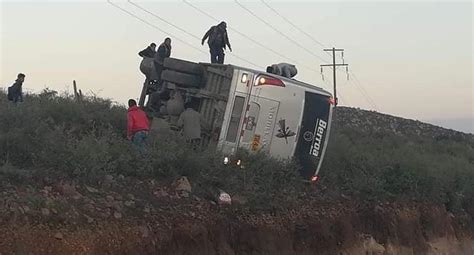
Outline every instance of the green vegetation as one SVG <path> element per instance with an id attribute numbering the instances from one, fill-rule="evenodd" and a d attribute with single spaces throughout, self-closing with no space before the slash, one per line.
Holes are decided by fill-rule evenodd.
<path id="1" fill-rule="evenodd" d="M 335 123 L 328 152 L 321 173 L 322 179 L 314 188 L 300 180 L 296 163 L 273 160 L 263 154 L 250 154 L 240 151 L 245 167 L 223 166 L 221 154 L 208 150 L 195 152 L 178 137 L 151 139 L 146 152 L 140 155 L 125 138 L 126 119 L 126 109 L 107 100 L 91 97 L 78 104 L 70 95 L 59 96 L 53 91 L 46 90 L 38 95 L 25 96 L 25 103 L 14 105 L 6 101 L 6 96 L 0 93 L 0 182 L 7 182 L 19 185 L 39 185 L 45 177 L 55 180 L 73 180 L 79 183 L 96 183 L 107 174 L 130 176 L 137 179 L 153 178 L 165 183 L 183 175 L 187 176 L 198 193 L 206 194 L 210 188 L 221 188 L 230 193 L 248 197 L 250 207 L 270 208 L 290 205 L 306 194 L 306 198 L 316 196 L 334 199 L 342 194 L 365 200 L 406 200 L 427 201 L 446 204 L 449 210 L 460 210 L 474 204 L 474 149 L 471 144 L 463 141 L 442 140 L 438 141 L 416 137 L 408 137 L 390 133 L 365 133 L 361 131 L 349 130 Z"/>
<path id="2" fill-rule="evenodd" d="M 415 136 L 409 137 L 386 132 L 365 133 L 337 127 L 330 140 L 329 152 L 324 165 L 324 182 L 342 193 L 354 195 L 366 199 L 402 199 L 420 201 L 427 201 L 445 204 L 449 210 L 457 210 L 474 203 L 474 149 L 469 141 L 434 140 Z"/>
<path id="3" fill-rule="evenodd" d="M 242 153 L 246 164 L 245 168 L 223 165 L 223 156 L 216 152 L 208 150 L 196 152 L 178 136 L 159 139 L 150 139 L 145 153 L 139 153 L 126 138 L 126 109 L 121 106 L 114 106 L 111 101 L 90 97 L 78 103 L 69 95 L 58 96 L 55 92 L 47 90 L 38 95 L 27 95 L 23 104 L 14 105 L 6 101 L 6 96 L 0 93 L 0 181 L 7 181 L 11 183 L 37 185 L 45 178 L 56 180 L 73 180 L 78 183 L 93 184 L 103 180 L 106 174 L 127 176 L 139 179 L 153 178 L 164 183 L 170 182 L 180 176 L 188 176 L 196 191 L 207 195 L 220 187 L 230 193 L 248 197 L 250 204 L 259 204 L 259 201 L 269 201 L 264 205 L 281 205 L 283 200 L 288 201 L 292 198 L 287 195 L 294 194 L 299 182 L 298 174 L 294 164 L 276 161 L 262 154 L 252 155 Z M 273 199 L 267 199 L 270 195 Z"/>

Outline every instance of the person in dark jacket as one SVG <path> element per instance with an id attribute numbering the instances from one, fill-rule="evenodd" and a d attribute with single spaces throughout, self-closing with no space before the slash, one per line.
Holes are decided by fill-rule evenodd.
<path id="1" fill-rule="evenodd" d="M 171 40 L 170 38 L 166 38 L 162 44 L 159 47 L 155 56 L 155 62 L 157 62 L 161 64 L 163 64 L 164 59 L 170 57 L 171 53 Z"/>
<path id="2" fill-rule="evenodd" d="M 163 69 L 163 65 L 164 59 L 170 57 L 171 53 L 171 40 L 170 38 L 166 38 L 162 44 L 159 47 L 155 55 L 154 59 L 154 63 L 157 74 L 160 80 L 159 85 L 161 85 L 162 84 L 161 79 L 161 73 Z"/>
<path id="3" fill-rule="evenodd" d="M 7 93 L 8 100 L 12 101 L 15 103 L 19 102 L 23 102 L 22 86 L 25 78 L 25 74 L 21 73 L 19 73 L 13 85 L 8 88 L 8 95 Z"/>
<path id="4" fill-rule="evenodd" d="M 150 58 L 154 58 L 154 57 L 156 53 L 156 45 L 155 43 L 151 43 L 148 47 L 138 53 L 139 56 L 145 58 L 145 57 Z"/>
<path id="5" fill-rule="evenodd" d="M 170 92 L 167 88 L 162 91 L 157 91 L 151 94 L 148 101 L 147 106 L 148 107 L 154 112 L 155 116 L 160 118 L 164 118 L 163 114 L 161 113 L 161 109 L 165 102 L 169 100 L 170 100 Z"/>
<path id="6" fill-rule="evenodd" d="M 225 22 L 222 22 L 216 26 L 212 26 L 206 33 L 202 39 L 202 46 L 207 38 L 207 41 L 209 46 L 211 58 L 211 63 L 215 63 L 222 64 L 224 63 L 224 50 L 227 46 L 232 53 L 232 49 L 228 38 L 227 29 L 226 31 L 227 26 Z"/>
<path id="7" fill-rule="evenodd" d="M 149 119 L 145 112 L 138 107 L 137 103 L 134 99 L 130 99 L 128 102 L 129 107 L 127 115 L 127 138 L 132 141 L 132 143 L 138 147 L 138 148 L 142 149 L 147 138 L 150 127 Z"/>

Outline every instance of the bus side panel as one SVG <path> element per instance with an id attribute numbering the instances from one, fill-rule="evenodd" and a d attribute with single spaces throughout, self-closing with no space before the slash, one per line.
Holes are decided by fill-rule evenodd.
<path id="1" fill-rule="evenodd" d="M 320 94 L 309 92 L 305 92 L 305 97 L 302 122 L 295 154 L 295 158 L 298 160 L 302 167 L 301 173 L 303 177 L 309 179 L 318 173 L 324 154 L 330 126 L 331 108 L 329 97 Z"/>
<path id="2" fill-rule="evenodd" d="M 244 130 L 244 136 L 242 140 L 246 142 L 245 146 L 249 148 L 253 151 L 263 151 L 267 152 L 273 157 L 281 159 L 288 159 L 293 157 L 295 148 L 297 143 L 297 134 L 301 120 L 305 89 L 293 83 L 287 82 L 283 87 L 279 86 L 265 85 L 254 86 L 250 98 L 251 102 L 259 105 L 259 115 L 252 115 L 252 111 L 249 111 L 248 117 L 248 121 L 252 120 L 257 122 L 255 130 Z M 256 108 L 251 105 L 250 109 Z"/>
<path id="3" fill-rule="evenodd" d="M 247 144 L 243 143 L 243 146 L 253 147 L 252 150 L 255 151 L 263 151 L 268 152 L 271 150 L 275 131 L 275 127 L 277 122 L 277 117 L 279 113 L 280 102 L 260 97 L 258 100 L 253 100 L 251 103 L 259 106 L 258 118 L 252 119 L 256 115 L 252 116 L 249 111 L 247 118 L 247 122 L 243 134 L 242 141 L 245 141 L 244 138 L 247 138 Z M 249 130 L 246 128 L 251 122 L 255 122 L 251 125 L 253 128 Z M 258 137 L 258 143 L 254 145 L 253 140 Z M 253 133 L 253 136 L 246 136 L 247 133 Z M 252 143 L 254 146 L 250 146 Z"/>
<path id="4" fill-rule="evenodd" d="M 251 86 L 251 82 L 253 78 L 253 74 L 239 69 L 234 69 L 232 83 L 229 94 L 229 99 L 227 102 L 226 108 L 219 137 L 218 148 L 226 154 L 233 154 L 238 146 L 238 142 L 240 139 L 240 133 L 242 128 L 244 117 L 246 112 L 245 110 L 248 103 L 248 97 Z M 237 130 L 238 136 L 234 140 L 234 135 L 237 126 Z M 242 76 L 245 74 L 248 77 L 243 81 Z M 243 97 L 243 102 L 240 101 Z M 233 116 L 237 114 L 239 116 Z"/>

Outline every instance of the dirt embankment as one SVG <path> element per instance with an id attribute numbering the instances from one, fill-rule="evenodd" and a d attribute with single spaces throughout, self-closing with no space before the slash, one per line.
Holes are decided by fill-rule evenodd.
<path id="1" fill-rule="evenodd" d="M 327 204 L 316 202 L 302 206 L 296 210 L 263 214 L 255 214 L 238 207 L 221 207 L 203 200 L 186 199 L 176 207 L 162 207 L 144 218 L 134 217 L 127 218 L 112 217 L 105 219 L 62 226 L 55 223 L 23 222 L 21 217 L 15 221 L 5 222 L 0 227 L 0 254 L 191 254 L 195 255 L 230 254 L 334 254 L 349 255 L 382 254 L 386 255 L 411 254 L 474 254 L 474 244 L 472 216 L 465 214 L 454 215 L 446 211 L 443 207 L 412 204 L 408 205 L 392 204 L 370 204 L 362 205 L 348 201 L 337 204 Z"/>

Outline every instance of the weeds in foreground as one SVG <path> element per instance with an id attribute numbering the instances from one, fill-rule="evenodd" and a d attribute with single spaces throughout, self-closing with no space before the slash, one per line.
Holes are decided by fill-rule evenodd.
<path id="1" fill-rule="evenodd" d="M 292 204 L 306 188 L 298 175 L 298 166 L 296 162 L 272 159 L 263 153 L 251 154 L 243 151 L 238 153 L 245 167 L 223 166 L 222 157 L 218 152 L 207 150 L 197 152 L 185 144 L 177 135 L 151 139 L 144 154 L 138 153 L 125 138 L 126 120 L 126 109 L 107 100 L 89 96 L 79 104 L 69 95 L 59 96 L 52 91 L 47 90 L 38 95 L 27 95 L 23 104 L 13 105 L 7 102 L 5 94 L 0 94 L 0 180 L 20 184 L 44 178 L 71 179 L 77 182 L 90 183 L 102 179 L 105 174 L 132 176 L 139 178 L 154 178 L 160 180 L 170 180 L 183 175 L 187 176 L 199 192 L 206 192 L 209 188 L 226 190 L 231 193 L 246 196 L 253 207 L 276 207 Z M 331 194 L 344 194 L 363 199 L 375 200 L 390 199 L 405 199 L 443 203 L 451 210 L 459 210 L 474 202 L 474 149 L 468 144 L 457 141 L 414 139 L 389 133 L 369 134 L 354 130 L 347 130 L 335 123 L 321 174 L 323 180 L 318 184 L 327 188 Z"/>

